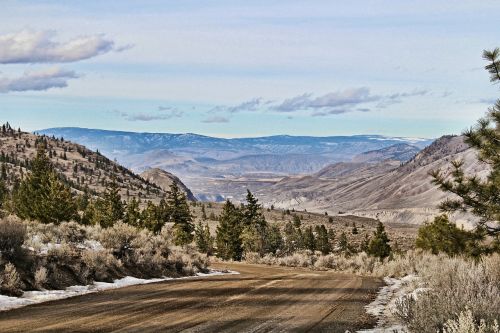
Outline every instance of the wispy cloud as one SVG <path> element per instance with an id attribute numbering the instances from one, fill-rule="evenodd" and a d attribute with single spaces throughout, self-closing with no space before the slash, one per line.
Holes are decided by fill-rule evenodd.
<path id="1" fill-rule="evenodd" d="M 400 103 L 407 98 L 426 95 L 428 90 L 416 90 L 409 92 L 396 93 L 387 95 L 380 95 L 372 94 L 369 88 L 365 87 L 355 88 L 331 92 L 320 96 L 315 96 L 311 93 L 305 93 L 284 99 L 284 100 L 275 102 L 258 98 L 254 98 L 248 101 L 232 106 L 224 106 L 220 105 L 213 108 L 210 112 L 225 112 L 230 113 L 260 111 L 268 111 L 282 113 L 293 113 L 303 111 L 308 112 L 313 116 L 323 116 L 340 114 L 352 112 L 367 112 L 371 111 L 373 106 L 380 108 L 384 108 L 390 105 Z M 373 105 L 376 101 L 377 105 Z"/>
<path id="2" fill-rule="evenodd" d="M 15 78 L 0 78 L 0 93 L 31 91 L 42 91 L 54 88 L 63 88 L 68 86 L 68 80 L 77 78 L 80 76 L 73 71 L 71 71 L 62 69 L 58 67 L 54 67 L 38 71 L 27 71 L 22 76 Z"/>
<path id="3" fill-rule="evenodd" d="M 145 112 L 133 113 L 116 110 L 113 111 L 113 113 L 117 114 L 121 117 L 129 121 L 145 121 L 166 120 L 174 118 L 181 118 L 184 114 L 184 112 L 175 108 L 169 107 L 165 107 L 159 106 L 157 112 Z"/>
<path id="4" fill-rule="evenodd" d="M 201 121 L 204 123 L 228 123 L 229 121 L 229 119 L 225 117 L 219 116 L 211 116 L 213 117 L 209 117 Z"/>
<path id="5" fill-rule="evenodd" d="M 254 98 L 250 100 L 241 103 L 237 105 L 231 106 L 219 105 L 214 107 L 211 111 L 212 112 L 224 112 L 233 113 L 242 112 L 255 111 L 262 107 L 271 103 L 271 101 L 267 101 L 262 98 L 258 97 L 260 98 Z"/>
<path id="6" fill-rule="evenodd" d="M 334 108 L 337 110 L 341 110 L 340 108 L 348 106 L 354 106 L 379 100 L 383 97 L 381 96 L 371 94 L 369 89 L 365 87 L 356 88 L 333 92 L 317 97 L 313 97 L 309 92 L 301 95 L 286 99 L 280 104 L 273 107 L 274 110 L 281 112 L 293 112 L 303 110 L 321 110 Z"/>
<path id="7" fill-rule="evenodd" d="M 57 34 L 53 31 L 40 31 L 24 30 L 20 32 L 0 35 L 0 63 L 4 64 L 25 63 L 55 63 L 72 62 L 90 58 L 109 52 L 113 50 L 120 52 L 132 47 L 131 45 L 116 47 L 114 41 L 107 39 L 102 35 L 98 35 L 80 36 L 64 42 L 53 41 Z"/>

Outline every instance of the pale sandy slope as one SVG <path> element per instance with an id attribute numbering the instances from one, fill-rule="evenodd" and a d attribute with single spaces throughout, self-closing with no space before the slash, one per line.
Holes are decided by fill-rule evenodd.
<path id="1" fill-rule="evenodd" d="M 446 198 L 446 194 L 441 191 L 431 183 L 432 178 L 429 174 L 430 170 L 441 169 L 448 173 L 451 169 L 450 162 L 454 160 L 463 160 L 466 173 L 478 173 L 484 176 L 487 172 L 487 167 L 476 159 L 476 152 L 465 145 L 462 137 L 452 137 L 448 136 L 437 140 L 431 145 L 416 155 L 412 160 L 401 166 L 392 162 L 385 162 L 376 164 L 360 163 L 352 163 L 334 164 L 311 176 L 285 179 L 267 190 L 259 193 L 263 200 L 278 207 L 301 209 L 306 209 L 312 211 L 327 211 L 331 213 L 346 212 L 354 213 L 358 215 L 378 218 L 383 221 L 417 223 L 421 223 L 440 212 L 436 209 L 437 204 Z M 463 222 L 464 216 L 454 216 Z"/>

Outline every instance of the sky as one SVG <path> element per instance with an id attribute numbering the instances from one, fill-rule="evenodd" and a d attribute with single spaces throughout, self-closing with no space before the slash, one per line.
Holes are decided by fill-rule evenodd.
<path id="1" fill-rule="evenodd" d="M 222 137 L 250 137 L 281 134 L 323 136 L 365 134 L 435 138 L 445 134 L 457 134 L 475 123 L 498 96 L 498 87 L 490 84 L 481 51 L 500 46 L 498 23 L 499 1 L 332 1 L 263 1 L 223 0 L 203 1 L 126 1 L 18 1 L 2 0 L 0 13 L 0 122 L 9 121 L 13 126 L 32 131 L 45 128 L 71 126 L 143 132 L 194 133 Z"/>

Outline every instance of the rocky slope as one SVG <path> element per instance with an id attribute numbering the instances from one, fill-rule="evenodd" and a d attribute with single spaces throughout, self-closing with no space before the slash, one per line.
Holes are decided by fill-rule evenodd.
<path id="1" fill-rule="evenodd" d="M 127 200 L 133 196 L 145 200 L 158 200 L 165 195 L 165 190 L 160 186 L 150 182 L 114 161 L 112 161 L 97 151 L 93 151 L 82 145 L 51 136 L 38 135 L 11 129 L 7 126 L 5 131 L 0 130 L 0 165 L 3 165 L 10 176 L 7 185 L 12 186 L 28 173 L 30 166 L 30 162 L 36 155 L 38 145 L 43 143 L 46 147 L 46 151 L 55 169 L 66 183 L 76 192 L 87 191 L 93 195 L 101 193 L 110 182 L 115 181 L 118 185 L 123 199 Z"/>
<path id="2" fill-rule="evenodd" d="M 176 183 L 180 190 L 186 194 L 187 199 L 193 201 L 197 201 L 190 189 L 186 187 L 184 183 L 180 179 L 174 175 L 161 169 L 156 168 L 152 168 L 145 171 L 140 174 L 141 177 L 150 183 L 159 186 L 163 191 L 168 191 L 170 187 L 173 183 Z"/>
<path id="3" fill-rule="evenodd" d="M 268 189 L 258 193 L 269 204 L 281 207 L 319 211 L 327 211 L 333 213 L 348 212 L 363 216 L 379 218 L 380 220 L 420 223 L 439 212 L 435 206 L 447 196 L 432 184 L 429 172 L 436 169 L 441 169 L 448 173 L 451 169 L 450 162 L 458 159 L 464 161 L 465 172 L 483 175 L 487 174 L 487 167 L 476 159 L 476 153 L 465 144 L 462 137 L 452 136 L 446 136 L 437 140 L 403 165 L 396 165 L 387 161 L 376 164 L 368 163 L 345 163 L 332 165 L 311 176 L 284 179 Z"/>

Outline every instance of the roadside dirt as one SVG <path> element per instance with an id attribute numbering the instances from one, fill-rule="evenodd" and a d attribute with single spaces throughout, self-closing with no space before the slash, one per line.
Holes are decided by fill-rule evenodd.
<path id="1" fill-rule="evenodd" d="M 0 313 L 0 332 L 282 332 L 345 332 L 374 326 L 374 319 L 367 315 L 364 308 L 374 297 L 382 283 L 380 279 L 328 272 L 311 271 L 306 269 L 288 268 L 243 264 L 216 264 L 215 268 L 225 268 L 238 271 L 240 275 L 228 275 L 170 281 L 129 287 L 39 304 Z"/>

